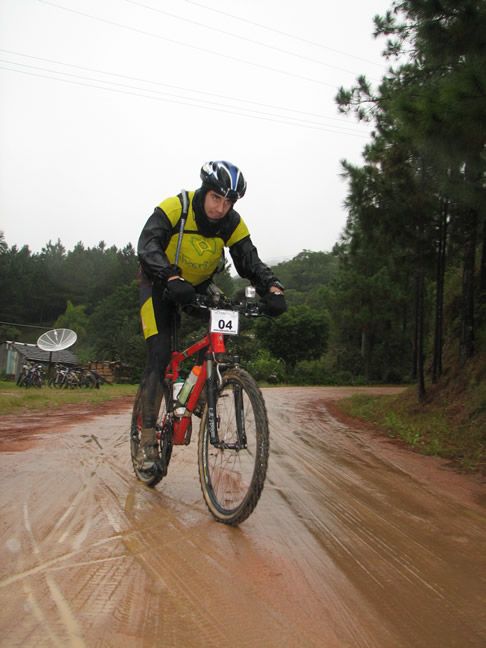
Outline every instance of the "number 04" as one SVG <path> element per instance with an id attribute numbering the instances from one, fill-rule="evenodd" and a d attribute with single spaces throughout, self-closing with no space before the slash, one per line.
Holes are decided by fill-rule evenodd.
<path id="1" fill-rule="evenodd" d="M 225 329 L 232 330 L 233 327 L 232 322 L 231 320 L 227 321 L 220 319 L 218 324 L 220 329 Z"/>
<path id="2" fill-rule="evenodd" d="M 239 323 L 238 312 L 232 311 L 213 310 L 211 313 L 211 332 L 218 332 L 226 334 L 234 335 L 238 334 Z"/>

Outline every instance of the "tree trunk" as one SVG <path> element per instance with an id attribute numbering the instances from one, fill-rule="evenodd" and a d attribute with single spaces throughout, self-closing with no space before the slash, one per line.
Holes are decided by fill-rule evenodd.
<path id="1" fill-rule="evenodd" d="M 475 267 L 479 220 L 478 203 L 477 196 L 481 181 L 481 168 L 478 157 L 471 156 L 465 167 L 464 177 L 466 191 L 469 198 L 464 210 L 464 249 L 461 320 L 460 355 L 460 362 L 462 366 L 474 355 L 475 347 Z"/>
<path id="2" fill-rule="evenodd" d="M 412 353 L 412 380 L 415 381 L 417 380 L 418 370 L 418 366 L 417 362 L 418 356 L 418 345 L 419 329 L 418 324 L 419 302 L 418 276 L 416 276 L 415 281 L 415 294 L 414 315 L 415 319 L 414 324 L 414 333 Z"/>
<path id="3" fill-rule="evenodd" d="M 486 318 L 486 218 L 484 214 L 482 214 L 482 244 L 480 272 L 480 323 L 483 323 Z"/>
<path id="4" fill-rule="evenodd" d="M 462 366 L 473 356 L 475 348 L 474 299 L 475 262 L 476 254 L 477 234 L 478 214 L 476 209 L 468 208 L 466 215 L 466 227 L 464 249 L 462 293 L 461 330 L 460 347 L 460 362 Z"/>
<path id="5" fill-rule="evenodd" d="M 425 294 L 425 284 L 423 263 L 421 263 L 417 273 L 416 286 L 416 360 L 417 382 L 417 395 L 420 402 L 424 401 L 426 397 L 425 380 L 425 361 L 424 346 Z"/>
<path id="6" fill-rule="evenodd" d="M 365 325 L 362 329 L 361 334 L 361 345 L 360 354 L 362 358 L 363 362 L 363 367 L 364 377 L 367 382 L 370 380 L 371 370 L 371 362 L 373 347 L 373 327 L 369 325 Z"/>
<path id="7" fill-rule="evenodd" d="M 445 198 L 442 202 L 441 209 L 439 227 L 439 233 L 437 245 L 436 295 L 435 314 L 434 348 L 432 374 L 432 381 L 435 385 L 442 374 L 443 329 L 444 286 L 446 262 L 447 236 L 448 209 L 450 205 Z"/>

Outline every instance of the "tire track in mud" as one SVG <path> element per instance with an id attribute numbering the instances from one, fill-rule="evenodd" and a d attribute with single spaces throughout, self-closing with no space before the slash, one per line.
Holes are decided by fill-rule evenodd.
<path id="1" fill-rule="evenodd" d="M 48 516 L 42 505 L 42 497 L 34 500 L 33 505 L 24 504 L 24 529 L 32 547 L 32 556 L 27 564 L 18 564 L 16 572 L 8 577 L 0 580 L 0 588 L 9 588 L 19 580 L 22 584 L 22 589 L 32 607 L 34 619 L 38 622 L 50 618 L 52 627 L 46 630 L 54 644 L 80 646 L 86 645 L 81 637 L 81 629 L 66 597 L 52 575 L 56 572 L 63 580 L 67 571 L 76 568 L 76 557 L 86 557 L 86 551 L 97 550 L 106 542 L 91 542 L 84 552 L 80 551 L 93 530 L 99 527 L 99 517 L 96 513 L 94 491 L 96 487 L 96 474 L 102 459 L 95 453 L 84 455 L 84 459 L 77 463 L 76 470 L 58 468 L 64 465 L 66 454 L 79 454 L 79 441 L 66 438 L 56 442 L 55 450 L 43 459 L 44 467 L 42 488 L 47 500 L 59 511 L 57 517 L 52 507 Z M 32 634 L 32 628 L 26 624 L 12 630 L 12 640 L 22 643 Z M 103 563 L 118 558 L 113 556 L 103 557 L 82 562 L 82 567 L 96 565 L 98 572 L 103 573 Z M 29 512 L 30 508 L 35 512 L 35 522 Z M 60 462 L 55 458 L 61 454 L 64 458 Z M 53 602 L 58 614 L 53 615 Z M 59 497 L 51 497 L 57 490 Z M 71 547 L 66 553 L 65 544 Z"/>
<path id="2" fill-rule="evenodd" d="M 137 484 L 132 491 L 132 507 L 136 510 L 136 498 L 142 501 L 143 523 L 138 519 L 130 521 L 126 514 L 131 505 L 123 511 L 117 494 L 126 484 L 126 474 L 120 472 L 116 459 L 106 457 L 97 474 L 106 486 L 98 500 L 114 530 L 134 528 L 139 530 L 134 533 L 123 533 L 123 543 L 136 561 L 142 565 L 143 575 L 149 574 L 150 583 L 158 583 L 163 592 L 163 605 L 157 614 L 157 618 L 163 618 L 163 627 L 170 627 L 175 645 L 193 645 L 197 636 L 197 645 L 226 645 L 238 641 L 237 645 L 253 645 L 263 642 L 267 646 L 280 645 L 280 640 L 275 641 L 275 634 L 287 621 L 279 615 L 278 625 L 270 620 L 276 615 L 270 608 L 262 611 L 257 603 L 247 615 L 248 637 L 241 635 L 241 623 L 248 605 L 248 585 L 245 581 L 237 590 L 243 589 L 244 594 L 239 597 L 234 594 L 234 584 L 231 579 L 231 564 L 222 569 L 225 557 L 219 553 L 208 562 L 208 546 L 195 546 L 192 524 L 188 527 L 181 523 L 178 515 L 182 507 L 192 512 L 192 507 L 175 500 L 175 513 L 166 508 L 159 492 L 148 490 Z M 118 602 L 119 615 L 129 618 L 132 600 L 130 596 L 125 602 Z M 188 460 L 189 450 L 184 450 L 182 462 L 197 476 L 195 456 Z M 221 625 L 221 618 L 233 618 L 237 612 L 239 620 L 238 627 Z M 198 519 L 203 521 L 204 527 L 208 526 L 208 517 L 204 506 L 200 501 Z M 294 641 L 288 645 L 300 646 L 302 637 L 289 629 L 289 633 L 294 635 Z M 256 615 L 263 620 L 256 631 L 250 631 Z M 158 625 L 144 628 L 144 634 L 158 632 Z M 212 573 L 215 569 L 221 573 L 215 584 Z M 196 496 L 200 500 L 200 489 L 196 483 Z M 101 445 L 105 446 L 100 429 Z M 213 530 L 214 524 L 209 521 L 209 528 Z M 308 641 L 309 646 L 320 643 Z M 115 449 L 119 444 L 119 440 L 114 443 Z"/>
<path id="3" fill-rule="evenodd" d="M 82 468 L 89 473 L 90 483 L 95 484 L 91 514 L 95 511 L 98 518 L 97 534 L 112 542 L 100 541 L 84 549 L 88 551 L 103 548 L 104 557 L 86 562 L 73 561 L 68 568 L 76 574 L 77 587 L 72 589 L 71 596 L 77 601 L 82 613 L 84 630 L 91 643 L 91 632 L 102 637 L 101 641 L 111 641 L 118 635 L 113 626 L 113 620 L 117 622 L 126 618 L 127 624 L 122 634 L 125 638 L 131 634 L 130 627 L 133 623 L 137 631 L 144 626 L 146 613 L 141 605 L 147 585 L 144 581 L 135 575 L 139 570 L 135 560 L 125 550 L 125 538 L 139 533 L 127 527 L 116 494 L 116 488 L 126 489 L 128 478 L 122 471 L 114 468 L 113 446 L 120 446 L 121 434 L 112 441 L 113 423 L 107 426 L 104 420 L 97 420 L 96 425 L 96 432 L 86 436 L 85 442 L 89 450 L 89 455 L 85 455 Z M 73 440 L 72 452 L 78 452 L 77 443 Z M 131 583 L 128 592 L 125 596 L 126 584 L 128 578 Z M 96 570 L 85 570 L 87 566 L 96 566 Z M 155 615 L 150 614 L 151 619 L 157 619 Z"/>
<path id="4" fill-rule="evenodd" d="M 333 645 L 366 648 L 393 645 L 398 648 L 402 645 L 380 622 L 379 617 L 373 618 L 373 613 L 364 606 L 358 594 L 346 585 L 344 596 L 338 594 L 343 588 L 342 578 L 335 579 L 335 559 L 322 544 L 321 533 L 330 531 L 320 516 L 320 506 L 314 505 L 313 484 L 307 484 L 305 477 L 306 470 L 315 475 L 313 465 L 314 455 L 313 444 L 308 440 L 303 441 L 300 426 L 296 430 L 296 410 L 292 399 L 284 398 L 274 405 L 274 410 L 278 411 L 278 417 L 271 416 L 271 461 L 267 481 L 282 502 L 281 508 L 285 522 L 281 530 L 279 550 L 282 556 L 288 553 L 289 564 L 286 569 L 294 568 L 296 583 L 300 580 L 298 573 L 303 573 L 306 580 L 307 600 L 319 602 L 311 613 L 309 623 L 319 614 L 324 621 L 328 617 L 328 625 L 333 628 L 335 616 L 341 620 Z M 309 419 L 309 410 L 305 410 L 306 430 L 317 422 Z M 274 527 L 279 525 L 280 515 L 275 515 Z M 294 515 L 294 522 L 289 522 L 289 510 Z M 364 617 L 368 617 L 368 623 L 361 622 Z M 374 627 L 372 632 L 367 631 L 370 625 Z M 297 556 L 294 547 L 299 547 Z M 356 614 L 361 608 L 363 613 Z"/>
<path id="5" fill-rule="evenodd" d="M 173 645 L 193 645 L 197 636 L 197 645 L 238 645 L 255 645 L 261 642 L 267 646 L 279 645 L 280 641 L 275 641 L 275 624 L 271 620 L 274 613 L 270 610 L 259 610 L 255 605 L 250 613 L 246 612 L 249 596 L 247 582 L 241 583 L 236 590 L 231 578 L 232 564 L 224 566 L 228 559 L 220 552 L 216 552 L 209 541 L 199 542 L 193 526 L 194 511 L 192 505 L 166 499 L 157 491 L 150 491 L 137 483 L 131 490 L 123 511 L 118 507 L 119 524 L 126 528 L 139 529 L 136 533 L 124 534 L 123 541 L 128 550 L 142 566 L 144 574 L 149 574 L 151 581 L 157 583 L 163 593 L 163 606 L 159 613 L 163 619 L 163 626 L 172 628 Z M 204 529 L 214 530 L 214 523 L 208 519 L 205 507 L 200 500 L 199 484 L 195 483 L 198 501 L 197 526 L 202 523 Z M 197 471 L 195 456 L 188 460 L 189 450 L 185 450 L 183 463 L 196 475 Z M 239 619 L 238 628 L 223 626 L 220 621 L 226 617 L 234 618 L 236 613 Z M 260 615 L 263 621 L 256 632 L 250 631 L 254 617 Z M 112 499 L 111 506 L 123 504 L 117 498 L 116 489 L 108 487 Z M 248 624 L 247 636 L 241 636 L 240 626 L 246 620 Z M 181 510 L 190 514 L 191 521 L 188 525 L 180 515 Z M 239 532 L 216 525 L 222 532 Z M 300 637 L 295 634 L 293 645 L 300 645 Z M 286 619 L 279 619 L 279 626 L 284 623 Z M 215 582 L 214 572 L 219 575 Z"/>
<path id="6" fill-rule="evenodd" d="M 135 549 L 138 559 L 143 561 L 144 566 L 163 587 L 165 603 L 169 606 L 168 622 L 175 628 L 174 645 L 193 645 L 194 637 L 198 637 L 198 645 L 221 646 L 231 645 L 246 646 L 264 645 L 268 647 L 282 645 L 275 635 L 287 623 L 284 618 L 275 619 L 273 611 L 260 600 L 255 601 L 255 591 L 233 568 L 232 562 L 222 552 L 207 544 L 207 539 L 194 534 L 194 527 L 181 525 L 175 517 L 166 514 L 161 516 L 161 523 L 147 527 L 137 538 Z M 192 626 L 188 637 L 178 636 L 188 625 Z M 296 634 L 293 641 L 287 645 L 302 645 Z M 206 530 L 208 526 L 213 526 L 212 522 L 203 522 L 201 530 Z M 159 552 L 153 552 L 153 546 L 160 545 Z M 232 621 L 238 618 L 237 627 Z M 142 543 L 144 551 L 139 551 Z"/>
<path id="7" fill-rule="evenodd" d="M 29 588 L 30 599 L 34 606 L 35 611 L 35 616 L 46 626 L 49 636 L 53 638 L 56 644 L 62 643 L 73 648 L 85 648 L 86 646 L 82 638 L 81 630 L 76 618 L 68 602 L 52 576 L 49 572 L 44 572 L 43 577 L 49 591 L 49 599 L 40 601 L 34 587 Z M 33 531 L 29 511 L 28 503 L 24 501 L 23 510 L 23 514 L 24 526 L 28 540 L 35 555 L 42 559 L 42 551 Z M 63 637 L 58 639 L 47 616 L 42 609 L 49 605 L 49 601 L 53 602 L 56 608 L 58 621 Z"/>
<path id="8" fill-rule="evenodd" d="M 45 540 L 71 544 L 75 550 L 83 543 L 79 539 L 81 534 L 84 541 L 92 521 L 84 514 L 88 512 L 92 518 L 96 511 L 102 511 L 109 525 L 118 533 L 124 528 L 129 528 L 119 507 L 114 487 L 108 486 L 103 482 L 122 482 L 122 486 L 126 486 L 127 478 L 121 479 L 119 471 L 115 471 L 117 475 L 114 481 L 110 462 L 94 450 L 92 443 L 88 447 L 89 452 L 78 465 L 83 485 L 50 532 Z M 177 578 L 177 572 L 173 572 L 170 590 L 178 592 L 177 606 L 171 608 L 166 598 L 160 607 L 150 603 L 146 611 L 140 604 L 143 596 L 134 600 L 132 595 L 119 599 L 112 608 L 119 611 L 118 617 L 134 621 L 140 634 L 158 636 L 161 620 L 153 624 L 153 619 L 168 619 L 165 625 L 177 627 L 179 623 L 179 607 L 189 608 L 193 626 L 197 629 L 197 635 L 202 637 L 205 645 L 217 645 L 226 640 L 224 634 L 218 630 L 217 618 L 208 620 L 206 611 L 197 612 L 196 599 L 189 588 L 184 587 L 185 576 Z M 122 567 L 105 564 L 98 564 L 96 575 L 92 574 L 88 579 L 76 578 L 77 586 L 72 588 L 71 595 L 81 609 L 89 610 L 89 614 L 84 613 L 84 628 L 89 627 L 95 619 L 98 624 L 100 616 L 109 604 L 122 580 L 127 578 L 127 564 Z M 129 568 L 132 573 L 141 572 L 139 576 L 133 575 L 130 590 L 138 585 L 141 593 L 147 589 L 147 580 L 151 581 L 157 577 L 160 564 L 150 558 L 157 538 L 152 538 L 150 547 L 146 542 L 144 529 L 126 534 L 120 541 L 131 549 L 135 548 L 134 557 Z M 48 583 L 52 595 L 66 618 L 66 611 L 61 605 L 60 592 L 55 590 L 50 574 L 50 567 L 45 560 L 44 565 L 48 568 L 47 574 L 41 570 Z M 183 640 L 188 620 L 188 612 L 184 611 L 184 618 L 180 619 L 180 629 L 174 635 L 174 645 L 180 645 L 179 639 Z M 70 553 L 68 564 L 57 566 L 58 570 L 68 571 L 77 570 L 79 566 L 73 559 L 77 555 L 75 551 Z M 63 443 L 64 451 L 78 453 L 80 449 L 72 436 Z M 92 495 L 94 483 L 97 487 L 96 497 Z M 71 633 L 70 640 L 74 641 L 75 633 Z M 99 440 L 96 447 L 103 447 Z M 196 630 L 191 630 L 193 639 Z M 151 576 L 147 579 L 147 570 Z M 144 569 L 139 569 L 140 563 Z"/>
<path id="9" fill-rule="evenodd" d="M 470 646 L 481 646 L 484 639 L 484 611 L 478 616 L 478 603 L 485 585 L 475 578 L 479 554 L 468 557 L 457 553 L 457 545 L 439 547 L 442 529 L 435 522 L 448 516 L 461 515 L 463 508 L 425 489 L 407 473 L 393 468 L 367 451 L 356 457 L 356 433 L 343 426 L 338 440 L 334 437 L 341 426 L 324 408 L 310 402 L 302 404 L 302 415 L 296 417 L 299 421 L 306 415 L 308 422 L 304 430 L 282 427 L 282 435 L 277 437 L 277 458 L 286 475 L 300 471 L 299 482 L 285 494 L 285 499 L 328 554 L 359 590 L 365 591 L 377 610 L 386 611 L 387 618 L 413 646 L 454 645 L 449 635 L 460 636 L 466 632 Z M 462 537 L 462 541 L 484 549 L 484 518 L 474 512 L 467 512 L 467 531 L 462 520 L 453 532 Z M 453 581 L 461 582 L 464 569 L 470 578 L 466 583 L 450 587 Z M 290 443 L 295 451 L 289 454 L 280 450 L 282 443 L 288 448 Z M 476 601 L 476 606 L 471 608 L 470 601 Z"/>
<path id="10" fill-rule="evenodd" d="M 154 490 L 145 488 L 133 477 L 128 446 L 129 410 L 75 425 L 31 445 L 27 451 L 0 455 L 0 514 L 0 538 L 10 558 L 0 566 L 0 630 L 13 646 L 103 645 L 144 646 L 235 646 L 357 648 L 448 648 L 456 645 L 481 646 L 485 628 L 483 607 L 484 583 L 480 578 L 485 525 L 477 509 L 461 505 L 419 481 L 365 437 L 331 417 L 322 399 L 323 389 L 264 389 L 271 426 L 271 455 L 267 482 L 256 511 L 238 530 L 213 522 L 201 498 L 196 465 L 196 437 L 188 448 L 177 448 L 166 479 Z"/>

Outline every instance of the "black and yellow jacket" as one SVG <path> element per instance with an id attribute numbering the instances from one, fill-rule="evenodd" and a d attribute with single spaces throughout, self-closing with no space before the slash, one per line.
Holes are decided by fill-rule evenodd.
<path id="1" fill-rule="evenodd" d="M 238 275 L 252 282 L 260 295 L 264 295 L 277 279 L 272 272 L 259 258 L 257 250 L 251 240 L 247 226 L 239 214 L 233 209 L 217 224 L 210 224 L 202 213 L 202 192 L 188 192 L 189 202 L 189 209 L 183 235 L 178 266 L 184 279 L 196 286 L 210 279 L 218 267 L 224 248 L 228 247 Z M 138 244 L 138 254 L 143 272 L 152 281 L 157 280 L 164 283 L 170 275 L 174 274 L 174 265 L 182 210 L 181 195 L 165 199 L 154 211 L 143 228 Z"/>

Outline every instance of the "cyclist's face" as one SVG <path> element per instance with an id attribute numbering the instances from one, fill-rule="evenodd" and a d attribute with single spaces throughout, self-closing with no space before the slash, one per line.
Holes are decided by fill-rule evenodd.
<path id="1" fill-rule="evenodd" d="M 232 202 L 222 196 L 211 190 L 210 190 L 205 194 L 204 205 L 204 209 L 208 219 L 215 221 L 222 219 L 229 212 L 232 207 Z"/>

